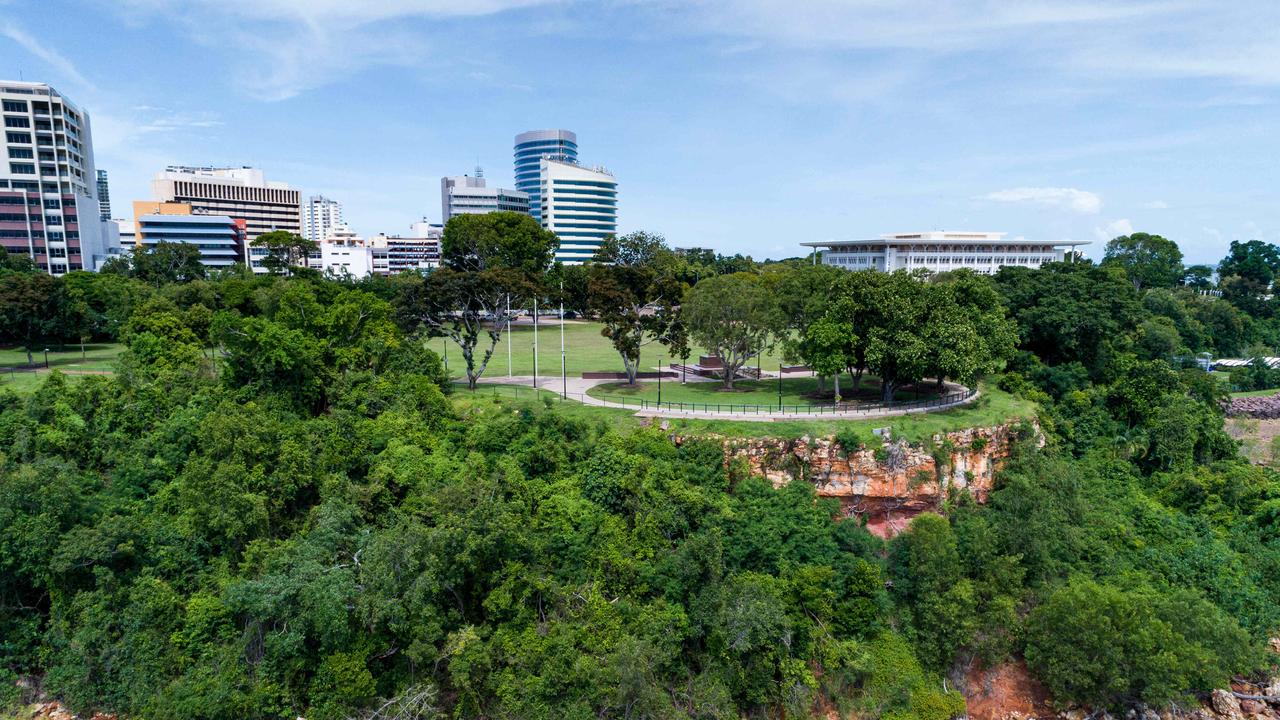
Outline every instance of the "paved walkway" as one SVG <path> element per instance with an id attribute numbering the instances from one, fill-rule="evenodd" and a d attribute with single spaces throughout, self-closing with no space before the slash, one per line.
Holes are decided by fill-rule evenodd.
<path id="1" fill-rule="evenodd" d="M 626 404 L 602 399 L 588 394 L 588 389 L 602 384 L 618 382 L 617 378 L 591 379 L 570 376 L 566 378 L 539 376 L 537 387 L 541 390 L 565 395 L 567 399 L 590 405 L 635 411 L 637 417 L 682 418 L 768 422 L 818 419 L 851 420 L 941 411 L 968 404 L 981 395 L 977 390 L 967 397 L 943 405 L 883 408 L 837 411 L 817 411 L 823 406 L 814 406 L 815 412 L 780 411 L 761 406 L 760 412 L 699 410 L 670 408 L 665 402 L 663 407 L 641 407 L 639 400 Z M 494 376 L 479 379 L 480 385 L 508 385 L 533 386 L 534 376 Z M 948 382 L 947 391 L 953 393 L 966 391 L 963 386 Z M 714 379 L 689 376 L 688 382 L 720 382 Z"/>

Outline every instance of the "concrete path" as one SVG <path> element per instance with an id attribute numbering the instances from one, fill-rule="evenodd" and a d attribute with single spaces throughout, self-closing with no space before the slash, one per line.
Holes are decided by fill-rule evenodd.
<path id="1" fill-rule="evenodd" d="M 814 412 L 779 411 L 762 405 L 759 412 L 699 410 L 671 408 L 666 402 L 663 407 L 642 407 L 639 400 L 625 404 L 601 399 L 588 394 L 589 389 L 598 385 L 619 381 L 615 379 L 591 379 L 570 376 L 566 378 L 538 376 L 538 389 L 564 396 L 568 399 L 588 405 L 634 411 L 637 417 L 680 418 L 763 422 L 826 419 L 839 420 L 854 420 L 941 411 L 968 404 L 980 395 L 976 390 L 970 396 L 946 404 L 924 407 L 904 407 L 818 412 L 816 405 Z M 480 385 L 508 385 L 533 386 L 534 376 L 493 376 L 479 379 Z M 966 389 L 958 384 L 947 383 L 948 392 L 961 392 Z M 719 382 L 713 379 L 698 378 L 698 382 Z M 687 380 L 694 382 L 692 375 Z"/>

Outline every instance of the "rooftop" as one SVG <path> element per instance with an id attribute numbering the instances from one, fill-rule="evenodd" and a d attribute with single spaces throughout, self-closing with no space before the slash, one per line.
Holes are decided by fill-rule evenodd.
<path id="1" fill-rule="evenodd" d="M 875 239 L 833 240 L 814 242 L 803 242 L 799 245 L 813 248 L 897 244 L 923 244 L 956 243 L 980 245 L 1051 245 L 1057 247 L 1088 245 L 1090 241 L 1060 240 L 1038 240 L 1019 237 L 1006 240 L 1004 232 L 964 231 L 925 231 L 919 232 L 884 234 Z"/>

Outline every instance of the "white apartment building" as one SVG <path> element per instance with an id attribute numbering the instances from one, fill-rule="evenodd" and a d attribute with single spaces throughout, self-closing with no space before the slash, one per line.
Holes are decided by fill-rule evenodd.
<path id="1" fill-rule="evenodd" d="M 98 193 L 98 174 L 95 168 L 89 116 L 58 91 L 45 83 L 0 80 L 0 114 L 3 118 L 3 157 L 0 161 L 0 250 L 30 256 L 39 267 L 56 276 L 74 270 L 96 270 L 119 245 L 115 228 L 102 221 Z"/>
<path id="2" fill-rule="evenodd" d="M 282 230 L 298 234 L 302 233 L 299 191 L 282 182 L 267 182 L 261 170 L 249 167 L 230 168 L 207 167 L 169 166 L 153 180 L 153 200 L 164 202 L 178 202 L 190 204 L 196 213 L 225 216 L 246 220 L 247 239 L 251 242 L 262 234 L 276 230 Z"/>
<path id="3" fill-rule="evenodd" d="M 990 275 L 1003 266 L 1019 266 L 1037 268 L 1048 262 L 1062 261 L 1068 251 L 1077 246 L 1089 244 L 1085 241 L 1046 241 L 1021 238 L 1007 239 L 1002 232 L 969 232 L 930 231 L 881 235 L 879 239 L 800 243 L 820 253 L 823 263 L 852 270 L 876 270 L 890 272 L 897 270 L 923 270 L 938 272 L 967 268 Z"/>
<path id="4" fill-rule="evenodd" d="M 441 178 L 442 222 L 446 223 L 453 217 L 464 214 L 481 214 L 499 211 L 507 211 L 528 213 L 530 208 L 529 196 L 525 193 L 517 190 L 487 187 L 485 178 L 477 172 L 477 176 L 450 176 Z"/>
<path id="5" fill-rule="evenodd" d="M 332 230 L 344 224 L 342 213 L 342 206 L 340 202 L 321 196 L 310 196 L 301 209 L 302 237 L 313 242 L 319 243 L 326 239 Z"/>
<path id="6" fill-rule="evenodd" d="M 613 175 L 604 168 L 587 168 L 574 163 L 543 157 L 540 161 L 540 220 L 543 227 L 555 233 L 561 241 L 554 258 L 566 264 L 579 264 L 590 260 L 607 237 L 617 233 L 617 182 Z"/>
<path id="7" fill-rule="evenodd" d="M 319 243 L 317 251 L 309 255 L 307 264 L 310 268 L 339 275 L 349 274 L 358 279 L 372 274 L 391 275 L 406 271 L 428 272 L 439 266 L 442 226 L 422 222 L 411 225 L 411 236 L 379 234 L 367 239 L 359 236 L 344 225 L 337 228 L 324 240 Z M 267 272 L 260 262 L 265 253 L 261 250 L 250 248 L 252 269 L 259 274 Z"/>

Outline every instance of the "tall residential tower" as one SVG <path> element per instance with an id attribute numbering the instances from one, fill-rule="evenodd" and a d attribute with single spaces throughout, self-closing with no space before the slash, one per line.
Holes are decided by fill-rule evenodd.
<path id="1" fill-rule="evenodd" d="M 4 127 L 4 158 L 0 162 L 0 248 L 9 253 L 29 255 L 43 270 L 57 276 L 73 270 L 95 270 L 119 241 L 101 220 L 89 116 L 51 86 L 41 83 L 0 80 L 0 104 Z"/>
<path id="2" fill-rule="evenodd" d="M 311 196 L 302 208 L 302 237 L 316 243 L 326 240 L 334 229 L 343 226 L 342 205 L 337 201 L 316 195 Z"/>
<path id="3" fill-rule="evenodd" d="M 560 129 L 526 131 L 515 137 L 514 150 L 515 189 L 528 195 L 530 207 L 529 213 L 536 219 L 541 220 L 540 190 L 541 192 L 540 161 L 545 158 L 576 164 L 578 156 L 577 135 L 572 131 Z"/>

